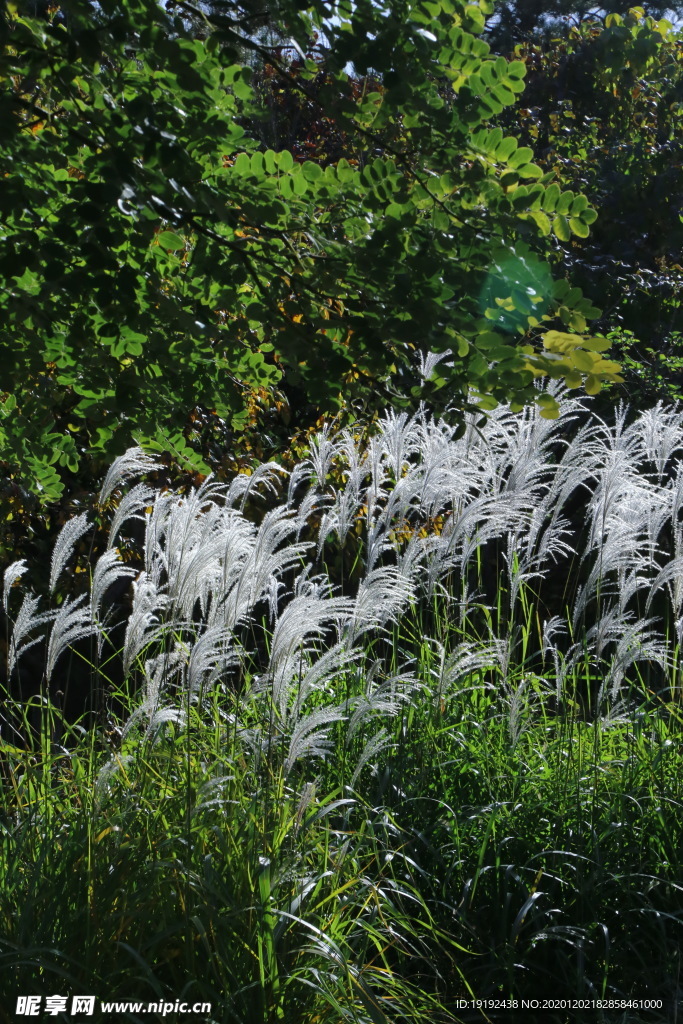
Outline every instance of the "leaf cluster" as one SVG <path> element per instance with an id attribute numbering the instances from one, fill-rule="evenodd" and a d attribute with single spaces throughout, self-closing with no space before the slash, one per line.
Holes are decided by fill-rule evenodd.
<path id="1" fill-rule="evenodd" d="M 547 236 L 585 238 L 596 213 L 582 195 L 562 187 L 532 161 L 532 151 L 487 123 L 515 103 L 524 86 L 525 62 L 492 56 L 480 33 L 491 5 L 448 0 L 341 6 L 333 23 L 321 3 L 282 6 L 277 24 L 290 24 L 294 55 L 249 33 L 245 9 L 221 10 L 204 19 L 206 33 L 198 39 L 183 20 L 203 13 L 188 3 L 177 3 L 174 17 L 149 0 L 70 5 L 68 19 L 39 20 L 6 7 L 0 74 L 7 84 L 0 111 L 6 164 L 0 223 L 2 293 L 0 454 L 43 500 L 55 499 L 63 490 L 62 469 L 75 473 L 86 454 L 121 452 L 132 439 L 154 450 L 175 449 L 186 468 L 206 473 L 208 464 L 187 445 L 184 423 L 197 406 L 241 430 L 253 392 L 285 381 L 326 413 L 354 400 L 367 410 L 389 401 L 407 405 L 423 395 L 417 382 L 406 388 L 420 353 L 451 351 L 429 396 L 458 410 L 478 397 L 490 405 L 509 398 L 520 404 L 534 399 L 533 375 L 550 364 L 536 338 L 559 314 L 580 341 L 587 317 L 576 289 L 559 298 L 543 259 Z M 348 155 L 263 141 L 265 79 L 269 97 L 284 91 L 333 124 Z M 556 352 L 552 372 L 575 380 L 579 364 Z M 306 56 L 315 28 L 328 40 L 324 54 Z M 592 365 L 591 385 L 614 376 L 614 367 Z M 365 78 L 362 88 L 346 69 L 350 61 Z"/>

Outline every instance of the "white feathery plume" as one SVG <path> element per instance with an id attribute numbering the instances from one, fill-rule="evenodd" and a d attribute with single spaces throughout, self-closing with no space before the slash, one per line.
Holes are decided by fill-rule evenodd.
<path id="1" fill-rule="evenodd" d="M 672 554 L 676 557 L 683 554 L 683 499 L 683 461 L 679 460 L 675 466 L 675 472 L 670 483 L 669 505 L 670 509 L 670 527 L 672 531 L 674 547 Z"/>
<path id="2" fill-rule="evenodd" d="M 181 500 L 178 495 L 170 493 L 158 494 L 152 506 L 151 512 L 146 515 L 146 524 L 144 550 L 145 574 L 153 581 L 156 586 L 160 586 L 162 577 L 167 571 L 167 561 L 165 547 L 165 537 L 168 521 L 172 514 L 173 510 Z"/>
<path id="3" fill-rule="evenodd" d="M 129 449 L 113 462 L 106 476 L 100 492 L 98 500 L 100 505 L 104 505 L 114 489 L 133 476 L 157 469 L 159 464 L 157 460 L 145 454 L 141 448 L 136 446 Z"/>
<path id="4" fill-rule="evenodd" d="M 392 742 L 385 727 L 381 727 L 366 743 L 358 759 L 352 776 L 350 782 L 351 790 L 355 787 L 357 781 L 363 769 L 367 763 L 390 747 L 395 746 Z"/>
<path id="5" fill-rule="evenodd" d="M 309 524 L 310 519 L 315 512 L 325 507 L 331 500 L 329 496 L 317 494 L 314 490 L 309 490 L 299 503 L 295 510 L 295 520 L 297 528 L 296 535 L 298 541 L 302 532 Z M 290 507 L 289 501 L 287 506 Z"/>
<path id="6" fill-rule="evenodd" d="M 50 680 L 57 661 L 63 652 L 80 639 L 91 636 L 97 632 L 98 628 L 91 620 L 89 607 L 81 607 L 86 600 L 86 595 L 82 595 L 75 599 L 66 598 L 56 613 L 48 647 L 46 665 L 46 679 Z"/>
<path id="7" fill-rule="evenodd" d="M 144 521 L 145 517 L 138 514 L 145 508 L 153 505 L 157 492 L 143 483 L 137 485 L 124 495 L 116 509 L 110 525 L 107 548 L 111 548 L 124 522 L 130 519 L 137 519 Z"/>
<path id="8" fill-rule="evenodd" d="M 671 660 L 666 642 L 654 629 L 648 628 L 657 620 L 653 619 L 641 619 L 634 623 L 626 623 L 616 642 L 615 652 L 612 656 L 608 674 L 603 684 L 605 691 L 609 690 L 611 700 L 615 698 L 622 684 L 628 669 L 634 664 L 645 661 L 652 662 L 663 667 L 670 667 Z"/>
<path id="9" fill-rule="evenodd" d="M 571 529 L 568 520 L 561 516 L 557 515 L 555 510 L 552 514 L 546 517 L 545 526 L 540 523 L 540 518 L 533 517 L 529 533 L 529 544 L 536 542 L 536 550 L 534 555 L 530 550 L 527 556 L 529 565 L 538 568 L 549 559 L 556 565 L 560 558 L 576 554 L 576 550 L 566 538 L 571 536 Z"/>
<path id="10" fill-rule="evenodd" d="M 321 573 L 311 576 L 313 566 L 310 564 L 303 566 L 302 570 L 294 581 L 293 590 L 293 598 L 304 597 L 322 598 L 333 595 L 334 589 L 328 576 L 324 573 Z"/>
<path id="11" fill-rule="evenodd" d="M 522 713 L 528 705 L 529 701 L 528 690 L 528 679 L 522 678 L 514 688 L 509 699 L 508 731 L 511 743 L 512 749 L 516 747 L 520 737 L 524 731 L 529 728 L 529 723 L 527 720 L 526 729 L 522 721 Z"/>
<path id="12" fill-rule="evenodd" d="M 267 491 L 276 494 L 281 481 L 279 477 L 288 475 L 288 471 L 282 466 L 277 463 L 272 462 L 259 465 L 251 474 L 246 476 L 246 485 L 241 494 L 241 508 L 243 509 L 253 489 L 263 482 Z M 232 496 L 232 486 L 237 481 L 232 481 L 225 502 L 230 505 L 234 503 Z"/>
<path id="13" fill-rule="evenodd" d="M 242 620 L 267 591 L 272 577 L 281 575 L 298 564 L 312 546 L 312 542 L 290 543 L 278 551 L 279 545 L 298 528 L 290 510 L 285 507 L 271 509 L 264 518 L 254 540 L 252 548 L 242 564 L 238 580 L 230 590 L 220 599 L 221 613 L 225 625 L 233 627 Z"/>
<path id="14" fill-rule="evenodd" d="M 360 658 L 361 652 L 354 650 L 350 651 L 343 642 L 337 642 L 306 667 L 305 671 L 296 685 L 295 692 L 295 698 L 288 715 L 290 721 L 298 720 L 305 702 L 310 695 L 324 690 L 329 693 L 333 693 L 340 674 Z"/>
<path id="15" fill-rule="evenodd" d="M 393 473 L 395 483 L 397 483 L 403 474 L 404 469 L 409 468 L 412 458 L 419 454 L 420 432 L 415 417 L 409 418 L 405 412 L 399 413 L 389 410 L 381 422 L 381 428 L 379 439 L 382 460 Z"/>
<path id="16" fill-rule="evenodd" d="M 468 688 L 464 685 L 474 676 L 478 676 L 482 671 L 503 666 L 507 646 L 504 640 L 495 638 L 485 642 L 461 641 L 447 657 L 442 645 L 436 641 L 433 641 L 440 653 L 440 663 L 437 672 L 435 695 L 439 700 L 455 689 L 461 694 Z M 481 689 L 483 684 L 478 679 L 473 689 Z"/>
<path id="17" fill-rule="evenodd" d="M 672 610 L 676 618 L 680 618 L 683 605 L 683 554 L 680 554 L 669 561 L 660 571 L 651 584 L 645 607 L 645 615 L 649 613 L 651 605 L 656 593 L 666 586 Z"/>
<path id="18" fill-rule="evenodd" d="M 8 677 L 10 676 L 18 659 L 26 651 L 43 639 L 43 633 L 26 643 L 21 642 L 35 628 L 54 620 L 56 614 L 53 610 L 35 614 L 41 598 L 26 594 L 14 624 L 7 655 L 7 665 Z"/>
<path id="19" fill-rule="evenodd" d="M 346 733 L 346 746 L 350 745 L 355 735 L 365 723 L 376 715 L 395 717 L 416 690 L 423 686 L 409 671 L 395 674 L 379 683 L 374 682 L 381 667 L 380 663 L 375 661 L 368 672 L 364 696 L 350 699 L 346 710 L 351 712 Z"/>
<path id="20" fill-rule="evenodd" d="M 303 786 L 294 819 L 294 828 L 295 834 L 301 828 L 306 810 L 314 800 L 316 795 L 316 783 L 312 782 L 307 782 Z M 293 905 L 289 912 L 295 913 L 299 905 Z M 312 885 L 309 881 L 308 886 Z"/>
<path id="21" fill-rule="evenodd" d="M 659 484 L 663 482 L 667 466 L 676 452 L 680 452 L 683 447 L 683 412 L 677 407 L 673 409 L 666 409 L 660 400 L 653 408 L 641 411 L 634 425 L 634 430 L 640 434 L 645 456 L 655 466 Z"/>
<path id="22" fill-rule="evenodd" d="M 360 463 L 351 438 L 345 435 L 343 442 L 345 453 L 350 461 L 346 484 L 343 491 L 334 490 L 334 500 L 332 506 L 321 519 L 318 542 L 318 556 L 319 556 L 326 538 L 331 532 L 335 531 L 341 544 L 345 543 L 349 530 L 353 527 L 356 516 L 362 504 L 360 489 L 365 473 Z"/>
<path id="23" fill-rule="evenodd" d="M 419 511 L 419 497 L 422 487 L 422 481 L 423 473 L 421 468 L 409 467 L 387 496 L 384 507 L 378 515 L 378 520 L 383 524 L 385 532 L 401 527 L 405 525 L 411 513 Z"/>
<path id="24" fill-rule="evenodd" d="M 524 556 L 524 551 L 520 552 L 519 543 L 519 537 L 515 534 L 509 533 L 507 539 L 507 550 L 503 557 L 507 566 L 510 609 L 515 609 L 522 585 L 527 583 L 533 579 L 537 579 L 543 576 L 542 572 L 529 570 L 529 562 Z"/>
<path id="25" fill-rule="evenodd" d="M 415 579 L 419 576 L 424 584 L 425 576 L 425 564 L 428 560 L 432 551 L 440 545 L 440 538 L 436 536 L 421 537 L 417 532 L 413 532 L 407 544 L 397 556 L 397 567 L 402 576 L 409 579 Z"/>
<path id="26" fill-rule="evenodd" d="M 343 475 L 345 475 L 347 486 L 350 482 L 353 489 L 359 490 L 369 473 L 367 451 L 361 452 L 351 432 L 348 430 L 344 430 L 338 443 L 338 456 L 344 465 Z"/>
<path id="27" fill-rule="evenodd" d="M 94 789 L 95 803 L 99 807 L 111 793 L 113 777 L 120 771 L 124 771 L 129 766 L 133 759 L 133 754 L 122 755 L 117 753 L 108 760 L 99 771 L 95 780 Z"/>
<path id="28" fill-rule="evenodd" d="M 366 461 L 370 476 L 370 481 L 365 492 L 365 503 L 367 507 L 367 516 L 368 520 L 374 519 L 379 503 L 386 495 L 387 476 L 382 453 L 381 436 L 372 436 L 369 442 Z"/>
<path id="29" fill-rule="evenodd" d="M 126 629 L 123 654 L 123 671 L 127 675 L 139 653 L 151 640 L 162 636 L 169 628 L 163 624 L 159 625 L 158 613 L 167 609 L 168 601 L 166 595 L 160 594 L 154 583 L 145 573 L 141 573 L 133 584 L 134 590 L 133 606 Z"/>
<path id="30" fill-rule="evenodd" d="M 334 459 L 342 452 L 343 442 L 332 440 L 330 434 L 332 427 L 332 423 L 325 423 L 322 430 L 310 441 L 308 457 L 301 464 L 303 468 L 297 472 L 302 479 L 309 479 L 312 488 L 319 491 L 324 491 L 326 484 L 326 479 L 331 469 Z"/>
<path id="31" fill-rule="evenodd" d="M 143 675 L 142 701 L 129 717 L 122 730 L 122 739 L 126 738 L 138 722 L 145 719 L 150 723 L 159 710 L 162 699 L 162 691 L 168 688 L 174 677 L 180 674 L 187 660 L 187 653 L 180 645 L 176 645 L 174 650 L 165 652 L 145 661 Z"/>
<path id="32" fill-rule="evenodd" d="M 222 526 L 218 540 L 221 571 L 207 614 L 207 624 L 212 625 L 219 619 L 234 626 L 238 619 L 237 611 L 232 612 L 227 604 L 243 577 L 245 565 L 253 552 L 257 529 L 235 510 L 225 509 L 222 519 Z"/>
<path id="33" fill-rule="evenodd" d="M 177 613 L 186 619 L 191 617 L 195 604 L 199 600 L 202 614 L 206 614 L 210 595 L 221 579 L 220 548 L 218 539 L 222 530 L 224 510 L 211 501 L 207 508 L 202 508 L 202 498 L 197 494 L 173 507 L 167 519 L 165 533 L 166 591 L 172 603 L 173 614 Z"/>
<path id="34" fill-rule="evenodd" d="M 598 621 L 589 628 L 586 633 L 586 646 L 598 661 L 603 659 L 608 645 L 617 641 L 626 634 L 634 615 L 630 612 L 624 615 L 616 605 L 611 605 L 604 610 Z"/>
<path id="35" fill-rule="evenodd" d="M 203 492 L 203 487 L 198 491 L 192 490 L 189 494 L 183 497 L 178 496 L 176 501 L 170 508 L 164 522 L 164 532 L 166 561 L 169 573 L 173 572 L 187 551 L 196 548 L 211 529 L 220 508 Z"/>
<path id="36" fill-rule="evenodd" d="M 109 547 L 97 560 L 93 573 L 90 601 L 90 612 L 93 622 L 99 620 L 101 605 L 107 590 L 118 580 L 126 577 L 131 578 L 137 575 L 137 570 L 133 567 L 125 564 L 120 559 L 118 549 Z"/>
<path id="37" fill-rule="evenodd" d="M 445 358 L 451 360 L 444 365 L 449 366 L 453 366 L 453 353 L 451 349 L 447 349 L 438 353 L 431 351 L 426 354 L 420 353 L 420 366 L 418 371 L 420 376 L 423 381 L 428 381 L 436 368 Z"/>
<path id="38" fill-rule="evenodd" d="M 389 621 L 394 621 L 399 612 L 404 609 L 414 596 L 414 587 L 411 580 L 404 576 L 396 566 L 385 566 L 372 570 L 359 584 L 352 616 L 346 628 L 346 638 L 350 647 L 354 646 L 361 635 L 371 629 L 382 629 Z"/>
<path id="39" fill-rule="evenodd" d="M 308 716 L 299 720 L 292 732 L 287 753 L 284 764 L 284 774 L 288 775 L 297 761 L 301 759 L 325 758 L 334 745 L 329 738 L 329 726 L 338 721 L 344 720 L 343 710 L 339 707 L 317 709 Z"/>
<path id="40" fill-rule="evenodd" d="M 9 614 L 9 601 L 11 588 L 28 570 L 25 560 L 23 559 L 11 563 L 5 571 L 3 579 L 3 606 L 6 613 Z"/>
<path id="41" fill-rule="evenodd" d="M 637 524 L 612 520 L 610 532 L 599 549 L 593 565 L 585 584 L 578 588 L 573 611 L 573 626 L 576 630 L 590 602 L 599 595 L 602 600 L 618 595 L 620 575 L 623 580 L 625 571 L 643 570 L 647 573 L 655 564 L 645 545 Z M 648 585 L 646 578 L 637 576 L 637 588 Z M 588 548 L 583 558 L 588 555 Z"/>
<path id="42" fill-rule="evenodd" d="M 296 463 L 290 474 L 288 485 L 287 500 L 287 504 L 290 508 L 293 505 L 295 493 L 301 482 L 310 481 L 311 473 L 311 467 L 302 461 Z M 311 490 L 315 491 L 314 487 L 306 493 L 310 494 Z"/>
<path id="43" fill-rule="evenodd" d="M 150 718 L 145 735 L 151 740 L 153 744 L 157 742 L 163 732 L 163 727 L 169 723 L 177 725 L 182 729 L 186 722 L 186 715 L 185 711 L 179 708 L 167 707 L 156 709 Z"/>
<path id="44" fill-rule="evenodd" d="M 264 595 L 268 603 L 269 615 L 271 625 L 274 623 L 278 616 L 279 605 L 282 591 L 286 591 L 286 586 L 284 581 L 280 580 L 275 576 L 271 576 L 268 582 L 266 594 Z"/>
<path id="45" fill-rule="evenodd" d="M 542 655 L 544 659 L 548 654 L 557 649 L 555 638 L 560 635 L 566 635 L 567 628 L 565 623 L 557 614 L 548 620 L 544 621 L 542 635 Z"/>
<path id="46" fill-rule="evenodd" d="M 191 694 L 200 693 L 217 682 L 227 671 L 239 663 L 239 655 L 235 648 L 229 646 L 232 636 L 231 631 L 215 625 L 206 630 L 192 646 L 189 659 L 187 675 L 187 686 Z"/>
<path id="47" fill-rule="evenodd" d="M 54 546 L 51 562 L 50 587 L 50 592 L 53 593 L 59 576 L 72 553 L 75 544 L 90 527 L 86 513 L 82 514 L 66 522 L 60 533 Z"/>
<path id="48" fill-rule="evenodd" d="M 365 562 L 366 576 L 374 571 L 377 563 L 385 552 L 392 549 L 392 543 L 386 535 L 386 524 L 381 514 L 371 519 L 367 517 L 367 532 L 365 540 Z"/>
<path id="49" fill-rule="evenodd" d="M 289 688 L 304 665 L 308 666 L 307 656 L 315 650 L 312 641 L 322 639 L 334 624 L 339 630 L 353 612 L 353 601 L 341 597 L 322 599 L 317 597 L 301 596 L 293 599 L 282 612 L 275 625 L 272 637 L 268 677 L 271 681 L 273 702 L 282 720 L 285 716 L 289 693 Z"/>

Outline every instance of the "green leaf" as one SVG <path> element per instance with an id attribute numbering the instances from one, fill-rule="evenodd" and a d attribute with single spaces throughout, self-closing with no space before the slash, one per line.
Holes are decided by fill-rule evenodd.
<path id="1" fill-rule="evenodd" d="M 552 213 L 556 208 L 560 195 L 560 186 L 553 182 L 545 191 L 545 193 L 542 204 L 542 209 L 547 213 Z"/>
<path id="2" fill-rule="evenodd" d="M 561 215 L 556 215 L 552 223 L 552 229 L 557 238 L 567 243 L 571 237 L 571 231 L 569 223 L 566 217 Z"/>
<path id="3" fill-rule="evenodd" d="M 238 153 L 238 155 L 233 165 L 233 169 L 237 175 L 245 175 L 251 173 L 251 160 L 248 154 L 244 152 Z"/>
<path id="4" fill-rule="evenodd" d="M 161 247 L 168 250 L 179 250 L 185 248 L 185 242 L 183 238 L 175 233 L 170 231 L 162 231 L 157 237 L 158 242 Z"/>
<path id="5" fill-rule="evenodd" d="M 312 182 L 318 181 L 323 175 L 323 170 L 319 165 L 310 161 L 305 161 L 302 166 L 302 172 L 303 176 L 307 181 Z"/>
<path id="6" fill-rule="evenodd" d="M 528 217 L 534 221 L 541 232 L 542 235 L 549 235 L 551 231 L 551 223 L 547 215 L 541 211 L 529 211 Z"/>
<path id="7" fill-rule="evenodd" d="M 573 234 L 579 237 L 584 238 L 589 237 L 590 233 L 589 227 L 581 219 L 574 217 L 569 217 L 569 225 Z"/>
<path id="8" fill-rule="evenodd" d="M 284 172 L 289 171 L 292 167 L 294 162 L 292 154 L 289 150 L 283 150 L 275 154 L 276 165 Z"/>
<path id="9" fill-rule="evenodd" d="M 495 157 L 498 162 L 508 162 L 517 149 L 518 145 L 517 140 L 512 137 L 506 137 L 498 146 L 495 151 Z"/>

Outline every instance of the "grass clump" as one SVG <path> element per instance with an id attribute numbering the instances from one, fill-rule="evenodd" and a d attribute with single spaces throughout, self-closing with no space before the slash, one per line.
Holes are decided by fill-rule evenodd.
<path id="1" fill-rule="evenodd" d="M 254 521 L 245 512 L 258 493 L 280 494 L 281 469 L 269 465 L 224 487 L 209 479 L 185 497 L 135 484 L 115 505 L 108 550 L 92 569 L 90 590 L 43 613 L 29 592 L 14 614 L 1 754 L 4 780 L 0 828 L 0 979 L 6 1003 L 23 991 L 93 992 L 104 999 L 207 1001 L 214 1022 L 477 1020 L 482 1013 L 461 1000 L 553 997 L 662 1002 L 649 1008 L 603 1007 L 598 1020 L 667 1020 L 678 999 L 681 894 L 680 589 L 683 417 L 660 407 L 630 423 L 624 411 L 611 428 L 565 398 L 558 423 L 500 410 L 480 432 L 471 421 L 462 437 L 428 417 L 390 416 L 362 452 L 349 434 L 322 433 L 288 478 L 286 494 Z M 88 691 L 97 676 L 98 701 L 85 701 L 83 718 L 65 717 L 56 698 L 60 658 L 79 650 Z M 120 629 L 120 680 L 96 660 L 108 641 L 108 588 L 122 579 L 134 589 Z M 23 652 L 45 629 L 43 669 L 29 701 L 11 693 Z M 62 533 L 51 565 L 54 589 L 87 523 L 79 516 Z M 112 467 L 100 500 L 149 466 L 133 451 Z M 137 564 L 120 558 L 119 541 L 135 521 L 145 528 Z M 5 608 L 12 612 L 27 567 L 17 562 L 5 575 Z"/>

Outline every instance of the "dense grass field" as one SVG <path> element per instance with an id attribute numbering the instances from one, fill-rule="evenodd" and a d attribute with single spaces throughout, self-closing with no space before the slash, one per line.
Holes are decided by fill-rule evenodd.
<path id="1" fill-rule="evenodd" d="M 17 562 L 6 571 L 4 601 L 9 623 L 7 693 L 3 707 L 0 830 L 0 1020 L 13 1020 L 17 996 L 92 993 L 100 1000 L 207 1001 L 212 1010 L 195 1015 L 128 1012 L 110 1020 L 204 1020 L 215 1024 L 460 1022 L 513 1019 L 505 1001 L 517 1002 L 517 1020 L 673 1022 L 683 995 L 680 978 L 683 900 L 683 717 L 680 671 L 683 606 L 683 414 L 661 407 L 607 424 L 564 395 L 559 421 L 499 409 L 481 430 L 470 420 L 463 436 L 427 416 L 388 416 L 369 440 L 325 430 L 290 474 L 271 464 L 224 487 L 209 479 L 191 494 L 159 493 L 133 480 L 150 469 L 150 459 L 133 450 L 113 465 L 99 500 L 112 516 L 108 549 L 86 573 L 73 574 L 75 547 L 90 527 L 84 515 L 67 524 L 53 550 L 51 603 L 43 612 L 30 588 L 31 567 Z M 113 607 L 107 593 L 121 579 L 132 585 L 132 601 Z M 568 1007 L 522 1009 L 522 1000 L 584 1001 Z"/>

